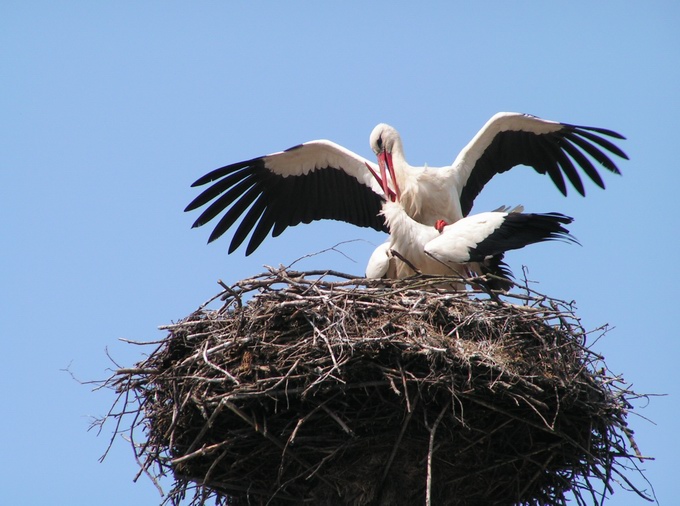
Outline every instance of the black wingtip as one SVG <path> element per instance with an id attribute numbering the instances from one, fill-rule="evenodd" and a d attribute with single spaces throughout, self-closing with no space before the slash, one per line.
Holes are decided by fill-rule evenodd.
<path id="1" fill-rule="evenodd" d="M 266 235 L 258 235 L 254 232 L 251 236 L 246 248 L 245 256 L 248 256 L 256 250 L 262 243 L 266 237 Z"/>
<path id="2" fill-rule="evenodd" d="M 571 234 L 566 234 L 565 236 L 566 242 L 570 243 L 575 244 L 582 247 L 582 245 L 578 240 L 576 237 Z"/>
<path id="3" fill-rule="evenodd" d="M 189 186 L 193 188 L 195 187 L 202 186 L 215 180 L 216 178 L 213 174 L 217 171 L 212 171 L 193 182 L 193 183 Z M 219 170 L 221 169 L 216 169 Z"/>
<path id="4" fill-rule="evenodd" d="M 228 254 L 232 254 L 241 245 L 243 241 L 243 239 L 239 239 L 238 241 L 236 237 L 233 237 L 228 249 Z M 246 250 L 246 252 L 245 256 L 249 256 L 252 251 L 250 251 Z"/>
<path id="5" fill-rule="evenodd" d="M 239 171 L 242 169 L 261 164 L 264 157 L 259 157 L 220 167 L 204 175 L 192 183 L 190 187 L 195 187 L 204 185 L 228 175 Z"/>
<path id="6" fill-rule="evenodd" d="M 608 129 L 597 127 L 578 127 L 580 128 L 599 133 L 603 135 L 621 140 L 626 140 L 625 136 L 615 131 Z"/>
<path id="7" fill-rule="evenodd" d="M 211 200 L 214 196 L 211 190 L 213 188 L 208 188 L 195 198 L 188 204 L 184 210 L 184 212 L 192 211 L 201 207 Z"/>
<path id="8" fill-rule="evenodd" d="M 594 127 L 590 126 L 578 125 L 567 123 L 562 123 L 562 125 L 572 131 L 577 130 L 585 130 L 598 133 L 606 136 L 621 140 L 626 140 L 626 137 L 618 132 L 608 129 L 600 127 Z"/>
<path id="9" fill-rule="evenodd" d="M 484 284 L 489 290 L 508 292 L 514 284 L 514 276 L 509 267 L 503 260 L 504 256 L 502 253 L 485 260 L 485 261 L 480 264 L 482 275 L 491 275 Z"/>
<path id="10" fill-rule="evenodd" d="M 206 224 L 206 223 L 211 220 L 205 219 L 205 213 L 203 213 L 194 221 L 191 228 L 197 228 L 202 226 Z"/>
<path id="11" fill-rule="evenodd" d="M 569 225 L 574 222 L 574 218 L 557 212 L 551 212 L 544 215 L 555 223 L 555 229 L 547 236 L 547 240 L 558 240 L 569 243 L 573 243 L 581 246 L 581 245 L 577 238 L 570 233 L 563 225 Z"/>
<path id="12" fill-rule="evenodd" d="M 593 179 L 591 180 L 601 189 L 605 190 L 606 188 L 604 181 Z M 613 173 L 618 173 L 620 176 L 620 172 L 615 172 Z M 585 198 L 585 193 L 583 195 Z"/>
<path id="13" fill-rule="evenodd" d="M 208 239 L 208 244 L 216 240 L 223 235 L 226 230 L 222 230 L 216 227 L 211 234 Z"/>

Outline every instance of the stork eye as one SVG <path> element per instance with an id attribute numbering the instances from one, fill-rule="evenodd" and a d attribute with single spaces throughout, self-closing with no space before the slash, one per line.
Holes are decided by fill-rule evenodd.
<path id="1" fill-rule="evenodd" d="M 382 150 L 383 147 L 383 143 L 382 136 L 379 136 L 377 140 L 377 147 Z"/>

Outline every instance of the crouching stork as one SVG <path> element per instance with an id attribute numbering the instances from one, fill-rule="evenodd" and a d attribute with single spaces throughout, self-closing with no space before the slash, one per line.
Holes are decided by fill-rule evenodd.
<path id="1" fill-rule="evenodd" d="M 572 218 L 559 213 L 524 213 L 521 206 L 514 209 L 502 208 L 465 217 L 451 224 L 438 219 L 433 226 L 422 224 L 410 217 L 399 200 L 398 185 L 393 192 L 380 181 L 389 196 L 384 203 L 381 211 L 390 232 L 390 239 L 375 250 L 369 261 L 366 272 L 368 278 L 401 278 L 417 273 L 433 275 L 454 275 L 465 277 L 490 274 L 485 284 L 489 289 L 508 291 L 513 284 L 511 271 L 503 261 L 505 252 L 522 248 L 531 244 L 552 240 L 560 240 L 577 243 L 564 226 L 573 222 Z M 453 283 L 453 289 L 463 289 L 462 283 Z"/>

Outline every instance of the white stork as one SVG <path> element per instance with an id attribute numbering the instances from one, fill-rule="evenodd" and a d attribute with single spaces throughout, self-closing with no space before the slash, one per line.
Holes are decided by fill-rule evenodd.
<path id="1" fill-rule="evenodd" d="M 371 145 L 378 158 L 378 165 L 329 140 L 311 141 L 286 150 L 225 166 L 210 172 L 193 183 L 194 187 L 212 183 L 185 208 L 189 212 L 209 203 L 192 227 L 202 226 L 224 212 L 209 238 L 209 243 L 221 236 L 243 215 L 231 241 L 229 253 L 237 249 L 252 231 L 245 255 L 252 253 L 268 235 L 278 236 L 289 226 L 324 219 L 334 219 L 387 232 L 384 216 L 380 212 L 384 196 L 390 191 L 387 172 L 401 190 L 399 197 L 409 216 L 430 226 L 439 218 L 452 223 L 468 214 L 477 195 L 491 178 L 518 165 L 529 165 L 542 174 L 548 174 L 561 192 L 566 196 L 567 190 L 563 173 L 581 195 L 586 194 L 575 164 L 597 185 L 604 188 L 604 184 L 590 157 L 613 173 L 621 174 L 606 152 L 628 159 L 623 151 L 606 138 L 625 139 L 611 130 L 560 123 L 518 113 L 498 113 L 492 117 L 460 153 L 451 166 L 439 168 L 409 166 L 405 160 L 400 137 L 395 129 L 383 124 L 378 125 L 371 135 Z M 380 171 L 382 178 L 382 187 L 370 173 Z"/>
<path id="2" fill-rule="evenodd" d="M 434 231 L 442 232 L 444 227 L 448 225 L 447 221 L 439 219 L 432 226 L 419 223 L 410 217 L 397 200 L 397 192 L 388 190 L 389 197 L 385 199 L 381 213 L 390 232 L 388 240 L 376 248 L 370 257 L 365 270 L 366 278 L 373 279 L 394 279 L 406 277 L 418 273 L 436 275 L 450 275 L 455 273 L 461 276 L 470 275 L 472 271 L 480 271 L 468 265 L 450 265 L 437 261 L 425 253 L 424 246 L 438 235 Z M 502 205 L 491 213 L 523 212 L 523 206 L 517 206 L 513 209 Z M 464 230 L 472 231 L 473 217 L 469 216 L 458 221 L 466 222 L 459 230 Z M 381 176 L 374 174 L 375 178 L 383 188 Z M 402 262 L 399 256 L 406 259 L 407 263 Z"/>
<path id="3" fill-rule="evenodd" d="M 574 219 L 559 213 L 522 213 L 520 208 L 509 210 L 505 209 L 471 215 L 449 224 L 439 219 L 434 226 L 424 225 L 411 218 L 399 202 L 386 201 L 381 211 L 390 231 L 390 241 L 376 249 L 367 268 L 367 277 L 403 277 L 414 272 L 409 270 L 398 271 L 396 264 L 403 266 L 402 262 L 395 262 L 392 253 L 396 252 L 421 273 L 435 275 L 456 275 L 468 277 L 474 274 L 491 274 L 500 279 L 491 278 L 486 284 L 490 289 L 507 290 L 512 286 L 512 273 L 502 260 L 505 252 L 540 242 L 557 239 L 577 243 L 564 226 L 571 223 Z M 454 288 L 461 289 L 463 284 L 454 283 Z"/>

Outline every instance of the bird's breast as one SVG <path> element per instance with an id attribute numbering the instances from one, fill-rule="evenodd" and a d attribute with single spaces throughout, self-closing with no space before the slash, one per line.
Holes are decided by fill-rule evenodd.
<path id="1" fill-rule="evenodd" d="M 401 202 L 408 215 L 420 223 L 433 227 L 437 220 L 443 220 L 448 223 L 452 223 L 462 218 L 462 214 L 459 201 L 449 188 L 444 187 L 439 184 L 433 184 L 425 182 L 416 186 L 406 187 L 402 193 Z"/>

